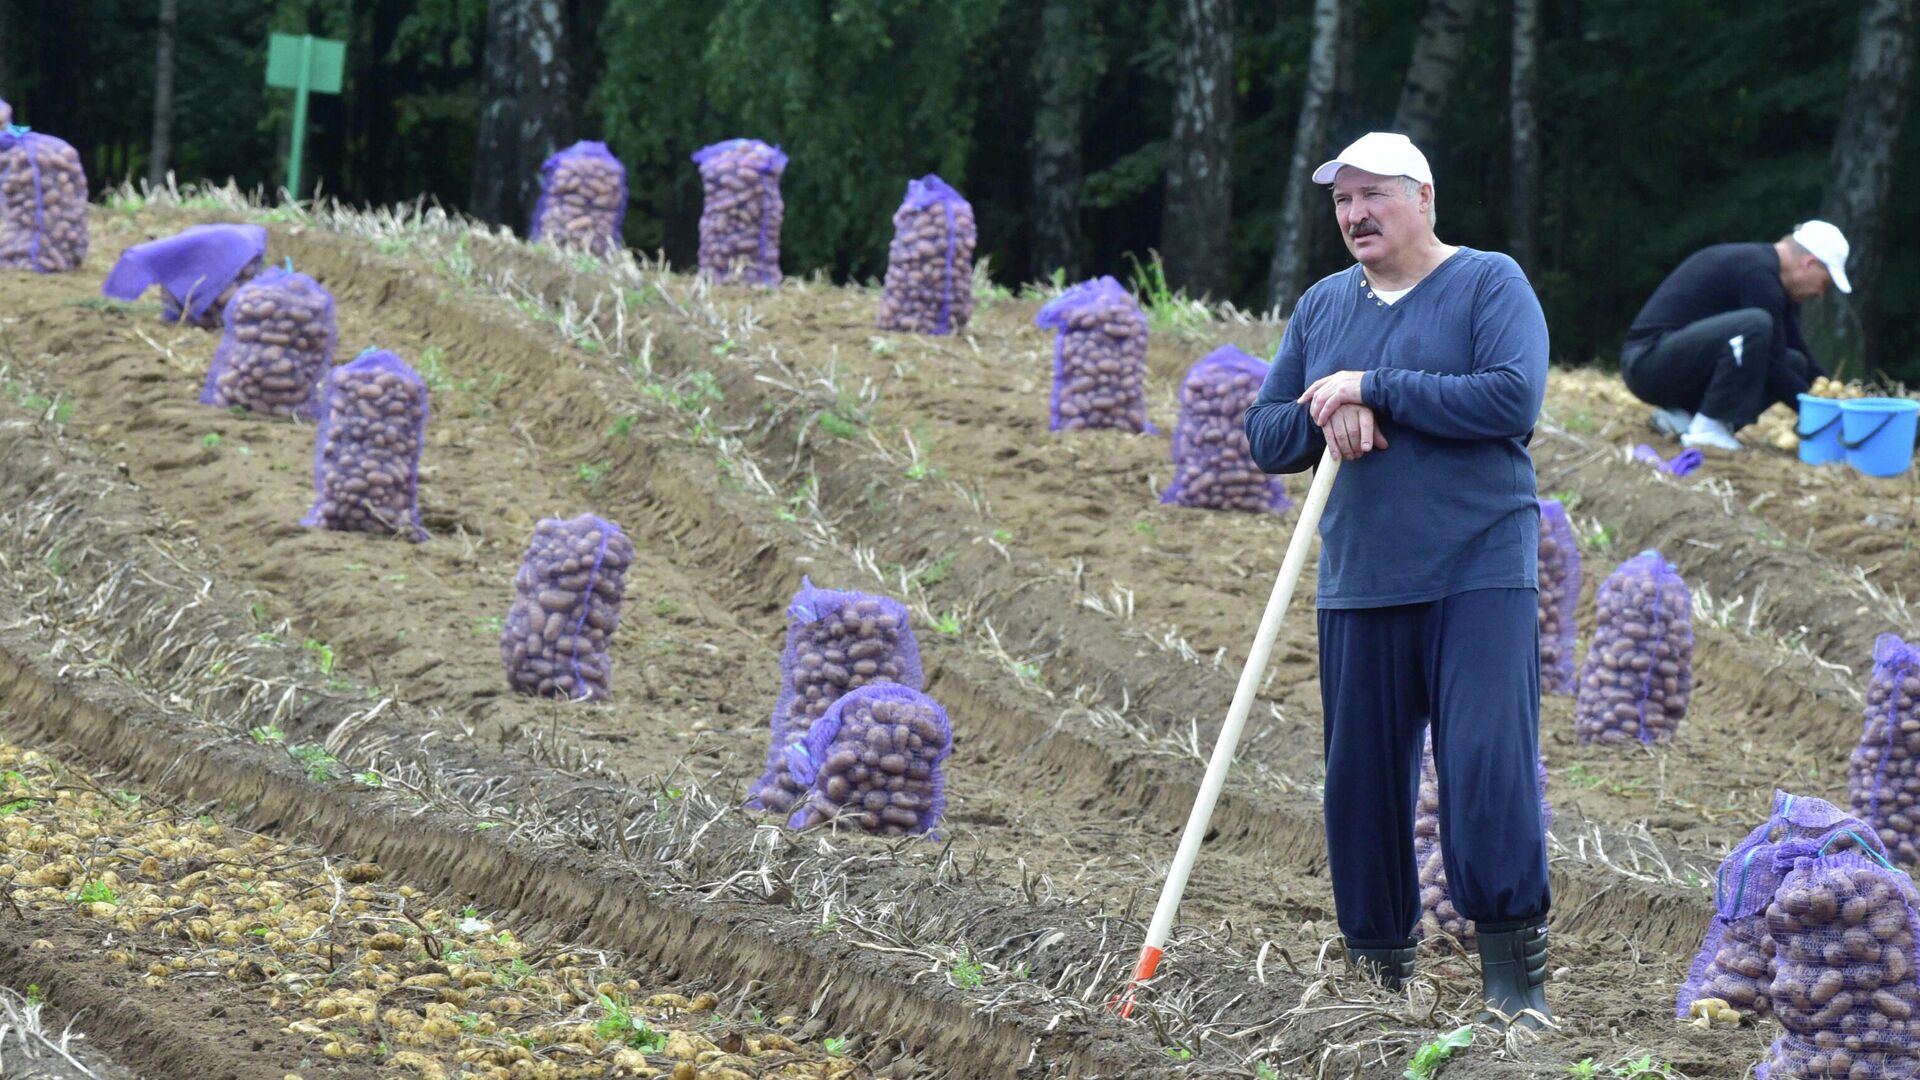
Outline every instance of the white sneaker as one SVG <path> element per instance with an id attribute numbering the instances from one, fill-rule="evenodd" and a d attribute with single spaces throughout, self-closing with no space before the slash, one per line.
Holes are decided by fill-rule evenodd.
<path id="1" fill-rule="evenodd" d="M 1686 410 L 1672 407 L 1661 407 L 1655 409 L 1649 420 L 1649 427 L 1659 434 L 1676 437 L 1684 434 L 1694 422 L 1694 414 Z"/>
<path id="2" fill-rule="evenodd" d="M 1745 448 L 1735 437 L 1731 428 L 1723 422 L 1697 413 L 1681 439 L 1683 446 L 1690 448 L 1712 448 L 1730 451 L 1739 451 Z"/>

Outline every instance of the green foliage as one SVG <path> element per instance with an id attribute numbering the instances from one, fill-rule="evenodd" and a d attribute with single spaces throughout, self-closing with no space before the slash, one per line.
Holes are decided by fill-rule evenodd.
<path id="1" fill-rule="evenodd" d="M 838 1057 L 845 1056 L 849 1048 L 850 1040 L 844 1037 L 830 1036 L 823 1039 L 823 1046 L 830 1056 Z"/>
<path id="2" fill-rule="evenodd" d="M 69 897 L 70 902 L 81 903 L 97 903 L 118 904 L 118 897 L 116 891 L 104 882 L 93 881 L 85 884 L 75 893 Z"/>
<path id="3" fill-rule="evenodd" d="M 630 1004 L 624 995 L 611 996 L 600 994 L 596 996 L 604 1015 L 595 1023 L 595 1033 L 604 1040 L 618 1042 L 642 1051 L 655 1051 L 665 1048 L 667 1037 L 652 1030 L 643 1019 L 634 1016 Z"/>
<path id="4" fill-rule="evenodd" d="M 336 778 L 337 759 L 320 744 L 302 744 L 289 747 L 287 753 L 303 766 L 309 779 L 318 782 L 327 782 Z"/>
<path id="5" fill-rule="evenodd" d="M 984 969 L 978 962 L 972 959 L 967 948 L 962 945 L 950 965 L 950 977 L 953 984 L 961 989 L 977 989 L 982 985 L 984 978 Z"/>
<path id="6" fill-rule="evenodd" d="M 1430 1080 L 1444 1062 L 1450 1059 L 1456 1050 L 1470 1047 L 1473 1038 L 1471 1025 L 1463 1025 L 1420 1047 L 1416 1052 L 1403 1074 L 1404 1080 Z"/>

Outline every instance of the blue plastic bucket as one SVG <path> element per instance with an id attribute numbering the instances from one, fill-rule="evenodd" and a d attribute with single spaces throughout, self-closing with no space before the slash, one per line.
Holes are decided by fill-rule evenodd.
<path id="1" fill-rule="evenodd" d="M 1821 464 L 1840 461 L 1846 457 L 1841 441 L 1842 408 L 1839 400 L 1802 393 L 1798 395 L 1800 409 L 1796 433 L 1799 439 L 1798 451 L 1801 461 L 1811 464 Z"/>
<path id="2" fill-rule="evenodd" d="M 1842 422 L 1841 441 L 1846 450 L 1846 460 L 1857 470 L 1870 476 L 1887 477 L 1900 475 L 1911 467 L 1915 445 L 1916 429 L 1920 422 L 1920 401 L 1902 398 L 1865 398 L 1841 402 Z"/>

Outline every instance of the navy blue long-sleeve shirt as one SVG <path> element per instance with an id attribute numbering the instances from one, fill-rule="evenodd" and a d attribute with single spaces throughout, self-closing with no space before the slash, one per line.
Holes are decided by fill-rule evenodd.
<path id="1" fill-rule="evenodd" d="M 1535 472 L 1527 447 L 1543 401 L 1548 370 L 1548 332 L 1539 302 L 1516 262 L 1504 255 L 1462 247 L 1391 306 L 1375 300 L 1358 264 L 1312 285 L 1297 305 L 1257 401 L 1246 413 L 1245 427 L 1253 460 L 1268 473 L 1302 472 L 1317 463 L 1326 445 L 1306 406 L 1294 401 L 1312 381 L 1341 370 L 1363 370 L 1362 394 L 1391 446 L 1343 464 L 1320 524 L 1319 607 L 1341 609 L 1420 603 L 1479 588 L 1537 588 L 1538 511 Z"/>
<path id="2" fill-rule="evenodd" d="M 1690 255 L 1662 281 L 1634 319 L 1626 336 L 1626 346 L 1652 339 L 1709 317 L 1746 308 L 1757 308 L 1769 313 L 1775 328 L 1768 361 L 1778 370 L 1785 350 L 1794 349 L 1807 357 L 1817 373 L 1828 374 L 1813 357 L 1802 335 L 1798 317 L 1799 305 L 1790 298 L 1781 280 L 1779 255 L 1771 242 L 1713 244 Z"/>

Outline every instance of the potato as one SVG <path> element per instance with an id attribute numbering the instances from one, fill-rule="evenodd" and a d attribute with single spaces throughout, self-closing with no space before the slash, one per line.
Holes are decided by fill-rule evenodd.
<path id="1" fill-rule="evenodd" d="M 529 242 L 550 242 L 562 247 L 604 256 L 624 247 L 621 231 L 627 206 L 626 170 L 603 142 L 581 141 L 550 156 L 542 166 L 542 189 L 529 230 Z"/>
<path id="2" fill-rule="evenodd" d="M 225 330 L 199 399 L 201 404 L 225 408 L 237 405 L 257 413 L 313 419 L 319 415 L 321 383 L 332 363 L 337 338 L 334 301 L 329 291 L 305 274 L 277 268 L 237 289 L 222 318 Z"/>
<path id="3" fill-rule="evenodd" d="M 1909 866 L 1920 863 L 1920 815 L 1912 810 L 1920 795 L 1920 650 L 1892 634 L 1882 634 L 1875 642 L 1874 667 L 1867 686 L 1861 739 L 1850 756 L 1848 775 L 1849 805 L 1853 812 L 1872 825 L 1896 862 Z"/>
<path id="4" fill-rule="evenodd" d="M 1419 878 L 1423 912 L 1416 930 L 1417 938 L 1442 933 L 1456 938 L 1464 948 L 1472 949 L 1476 940 L 1473 923 L 1456 909 L 1448 892 L 1441 836 L 1439 782 L 1429 734 L 1423 752 L 1414 826 L 1415 863 Z M 1547 772 L 1543 758 L 1538 764 L 1536 780 L 1543 828 L 1551 824 L 1552 813 L 1546 797 Z"/>
<path id="5" fill-rule="evenodd" d="M 1623 563 L 1602 585 L 1597 598 L 1597 626 L 1581 676 L 1576 705 L 1576 732 L 1580 742 L 1614 744 L 1632 741 L 1655 744 L 1670 741 L 1686 711 L 1692 687 L 1692 633 L 1690 619 L 1691 595 L 1677 571 L 1655 551 L 1646 551 Z"/>
<path id="6" fill-rule="evenodd" d="M 75 270 L 85 261 L 89 243 L 87 208 L 89 195 L 87 178 L 78 153 L 68 143 L 49 135 L 21 130 L 0 130 L 0 267 L 48 273 Z"/>
<path id="7" fill-rule="evenodd" d="M 1213 351 L 1190 368 L 1181 385 L 1181 413 L 1172 439 L 1173 481 L 1160 498 L 1161 503 L 1199 508 L 1251 512 L 1281 512 L 1291 507 L 1281 477 L 1265 475 L 1252 460 L 1244 428 L 1244 412 L 1257 398 L 1269 365 L 1229 344 Z"/>
<path id="8" fill-rule="evenodd" d="M 952 750 L 951 728 L 944 710 L 931 698 L 905 686 L 882 683 L 857 689 L 839 698 L 804 739 L 787 746 L 788 776 L 807 785 L 787 824 L 798 830 L 838 820 L 870 833 L 892 836 L 927 833 L 936 828 L 945 805 L 942 765 Z"/>
<path id="9" fill-rule="evenodd" d="M 839 699 L 848 692 L 873 683 L 896 683 L 918 691 L 924 678 L 906 607 L 892 598 L 818 588 L 806 577 L 788 609 L 789 623 L 781 667 L 782 688 L 773 712 L 766 770 L 749 793 L 749 807 L 789 812 L 809 790 L 812 780 L 792 776 L 787 749 L 800 742 Z M 859 785 L 884 772 L 880 759 L 896 749 L 890 731 L 861 727 L 875 742 L 859 760 L 833 772 Z M 934 725 L 907 731 L 902 738 L 926 740 L 942 733 Z"/>
<path id="10" fill-rule="evenodd" d="M 396 533 L 417 542 L 426 538 L 417 507 L 418 469 L 428 416 L 428 394 L 422 378 L 395 354 L 380 350 L 369 350 L 352 362 L 332 370 L 326 379 L 316 443 L 315 500 L 302 525 L 345 531 Z"/>
<path id="11" fill-rule="evenodd" d="M 1538 553 L 1541 692 L 1570 695 L 1575 692 L 1576 615 L 1583 581 L 1581 557 L 1565 508 L 1558 499 L 1539 500 L 1541 516 Z"/>
<path id="12" fill-rule="evenodd" d="M 936 175 L 909 182 L 907 196 L 892 218 L 896 232 L 889 249 L 889 263 L 876 326 L 880 329 L 940 335 L 954 332 L 968 324 L 973 306 L 972 271 L 977 232 L 972 205 Z"/>
<path id="13" fill-rule="evenodd" d="M 609 646 L 620 621 L 626 571 L 635 557 L 635 547 L 617 526 L 589 513 L 570 519 L 545 518 L 537 524 L 514 581 L 515 595 L 504 622 L 500 648 L 509 686 L 521 694 L 599 701 L 607 695 L 610 669 Z"/>
<path id="14" fill-rule="evenodd" d="M 1050 431 L 1090 428 L 1112 428 L 1139 433 L 1155 433 L 1146 416 L 1145 380 L 1148 322 L 1131 295 L 1114 278 L 1107 276 L 1078 284 L 1044 306 L 1036 318 L 1037 327 L 1056 330 Z"/>
<path id="15" fill-rule="evenodd" d="M 736 139 L 708 146 L 692 155 L 701 173 L 705 196 L 699 227 L 699 265 L 702 275 L 716 282 L 773 285 L 780 283 L 779 252 L 784 206 L 779 183 L 789 159 L 778 149 L 757 140 Z"/>

